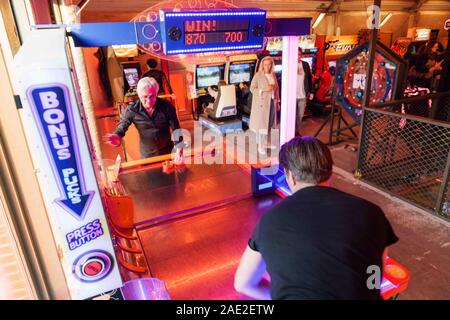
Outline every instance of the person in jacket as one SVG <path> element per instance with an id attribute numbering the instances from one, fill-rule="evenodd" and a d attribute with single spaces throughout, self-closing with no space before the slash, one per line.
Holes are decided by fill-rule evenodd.
<path id="1" fill-rule="evenodd" d="M 252 94 L 252 106 L 250 116 L 249 128 L 256 133 L 258 148 L 258 152 L 261 154 L 266 154 L 266 149 L 268 146 L 267 138 L 270 133 L 271 129 L 276 127 L 276 113 L 280 108 L 280 103 L 278 83 L 274 70 L 274 62 L 271 56 L 266 56 L 260 61 L 258 71 L 253 78 L 250 86 L 250 90 Z"/>
<path id="2" fill-rule="evenodd" d="M 301 122 L 305 111 L 307 100 L 311 100 L 312 82 L 312 75 L 310 67 L 308 63 L 301 60 L 302 56 L 302 51 L 303 50 L 299 49 L 299 60 L 297 68 L 297 97 L 296 120 L 296 132 L 299 136 Z"/>
<path id="3" fill-rule="evenodd" d="M 170 102 L 157 97 L 159 86 L 157 82 L 154 78 L 145 77 L 140 79 L 137 85 L 137 91 L 139 99 L 135 104 L 128 107 L 124 112 L 118 125 L 113 133 L 105 136 L 105 142 L 116 147 L 120 146 L 123 137 L 131 124 L 135 125 L 138 131 L 140 139 L 140 152 L 141 158 L 146 158 L 171 153 L 174 147 L 174 143 L 171 139 L 171 132 L 180 128 L 175 108 Z M 181 136 L 178 144 L 183 140 Z"/>

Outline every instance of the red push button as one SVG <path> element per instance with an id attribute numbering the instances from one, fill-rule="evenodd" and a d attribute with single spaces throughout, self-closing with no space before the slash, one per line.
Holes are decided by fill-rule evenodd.
<path id="1" fill-rule="evenodd" d="M 94 277 L 100 274 L 104 270 L 105 266 L 105 264 L 101 259 L 97 258 L 91 258 L 86 261 L 81 267 L 82 274 L 87 277 Z"/>

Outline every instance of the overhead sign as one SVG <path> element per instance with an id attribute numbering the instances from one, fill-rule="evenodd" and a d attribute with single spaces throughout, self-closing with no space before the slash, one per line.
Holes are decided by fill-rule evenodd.
<path id="1" fill-rule="evenodd" d="M 225 9 L 223 10 L 174 12 L 170 10 L 160 10 L 161 35 L 162 35 L 164 53 L 167 55 L 220 51 L 227 51 L 257 49 L 261 49 L 263 45 L 266 11 L 259 9 Z"/>
<path id="2" fill-rule="evenodd" d="M 334 55 L 343 55 L 349 52 L 357 46 L 358 46 L 358 36 L 327 36 L 325 42 L 325 54 L 329 56 Z"/>
<path id="3" fill-rule="evenodd" d="M 32 30 L 15 57 L 15 67 L 23 108 L 19 111 L 21 116 L 37 177 L 47 212 L 61 264 L 64 271 L 67 285 L 72 299 L 87 299 L 121 287 L 122 283 L 97 183 L 89 147 L 78 104 L 68 56 L 66 52 L 66 37 L 64 29 Z"/>

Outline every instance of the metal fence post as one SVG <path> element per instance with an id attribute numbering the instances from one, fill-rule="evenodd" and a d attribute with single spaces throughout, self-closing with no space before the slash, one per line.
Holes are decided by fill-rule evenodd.
<path id="1" fill-rule="evenodd" d="M 448 188 L 450 168 L 450 148 L 448 152 L 447 160 L 443 176 L 443 182 L 441 185 L 438 196 L 436 202 L 435 211 L 437 215 L 441 215 L 440 212 L 443 207 L 444 201 L 445 192 L 446 192 Z M 450 217 L 449 213 L 447 211 L 447 217 Z"/>

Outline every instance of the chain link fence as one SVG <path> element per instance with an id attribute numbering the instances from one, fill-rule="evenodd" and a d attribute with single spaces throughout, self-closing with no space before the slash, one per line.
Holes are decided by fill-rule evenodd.
<path id="1" fill-rule="evenodd" d="M 427 114 L 432 114 L 433 99 L 424 97 L 413 99 L 411 103 L 404 99 L 401 103 L 394 103 L 390 109 L 394 112 L 370 108 L 366 108 L 362 128 L 357 169 L 356 174 L 360 179 L 441 217 L 450 221 L 450 183 L 449 176 L 450 154 L 450 123 L 423 117 Z M 446 106 L 450 101 L 449 97 L 439 97 L 441 111 L 449 108 L 450 104 Z"/>

